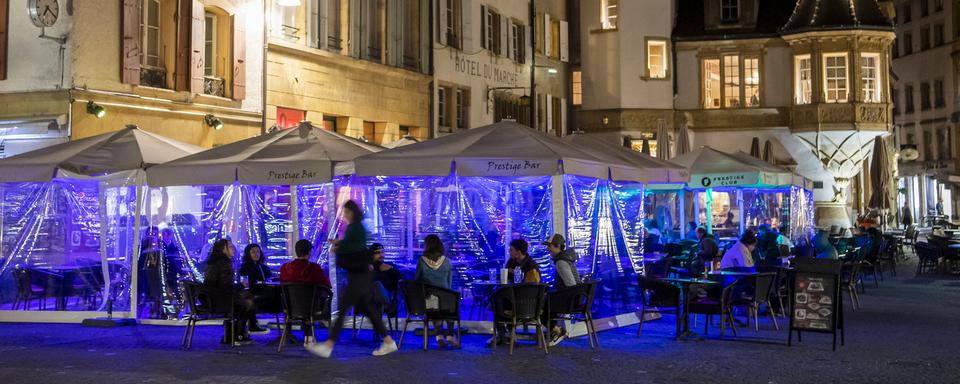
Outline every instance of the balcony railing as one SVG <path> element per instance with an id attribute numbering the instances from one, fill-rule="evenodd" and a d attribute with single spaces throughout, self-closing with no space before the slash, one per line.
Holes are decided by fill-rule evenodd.
<path id="1" fill-rule="evenodd" d="M 204 82 L 203 93 L 209 95 L 221 97 L 225 97 L 225 83 L 223 79 L 212 77 L 204 76 Z"/>

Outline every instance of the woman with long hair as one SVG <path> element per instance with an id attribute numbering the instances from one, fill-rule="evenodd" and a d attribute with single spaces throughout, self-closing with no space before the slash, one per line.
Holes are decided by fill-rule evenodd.
<path id="1" fill-rule="evenodd" d="M 269 267 L 265 264 L 265 257 L 260 246 L 255 243 L 251 243 L 244 248 L 240 270 L 240 275 L 247 277 L 250 285 L 263 283 L 272 278 L 272 272 Z"/>
<path id="2" fill-rule="evenodd" d="M 235 249 L 229 239 L 220 239 L 215 242 L 209 255 L 206 260 L 203 285 L 211 294 L 217 296 L 216 301 L 232 301 L 234 306 L 234 320 L 237 324 L 237 328 L 240 332 L 232 342 L 236 344 L 249 344 L 251 341 L 247 327 L 248 322 L 253 313 L 253 303 L 252 296 L 248 293 L 239 291 L 236 287 L 233 266 L 233 260 Z"/>
<path id="3" fill-rule="evenodd" d="M 323 343 L 317 343 L 307 347 L 308 351 L 318 356 L 325 358 L 329 357 L 342 329 L 347 311 L 352 308 L 367 316 L 370 320 L 376 333 L 384 336 L 382 344 L 372 354 L 376 356 L 381 356 L 397 351 L 398 347 L 389 334 L 382 320 L 381 314 L 372 307 L 372 294 L 374 286 L 374 276 L 371 256 L 366 244 L 367 238 L 367 233 L 362 223 L 363 214 L 360 208 L 354 201 L 350 200 L 344 204 L 342 217 L 348 224 L 342 239 L 336 240 L 331 240 L 337 260 L 337 265 L 347 271 L 347 284 L 340 298 L 338 307 L 339 313 L 328 333 L 328 340 Z"/>
<path id="4" fill-rule="evenodd" d="M 429 234 L 424 240 L 424 252 L 417 265 L 415 276 L 416 281 L 448 289 L 452 288 L 452 265 L 448 258 L 445 257 L 443 244 L 438 236 L 434 234 Z M 452 321 L 448 321 L 446 331 L 444 331 L 442 322 L 438 321 L 435 324 L 435 329 L 437 333 L 436 340 L 440 348 L 445 348 L 448 344 L 454 348 L 458 348 L 459 345 L 453 333 L 454 326 Z"/>

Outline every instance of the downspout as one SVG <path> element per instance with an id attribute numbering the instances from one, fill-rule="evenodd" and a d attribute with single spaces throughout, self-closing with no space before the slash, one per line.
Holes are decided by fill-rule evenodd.
<path id="1" fill-rule="evenodd" d="M 429 104 L 428 122 L 429 132 L 429 138 L 434 138 L 437 136 L 435 119 L 436 115 L 434 97 L 436 93 L 435 87 L 436 83 L 434 53 L 435 50 L 434 41 L 435 32 L 434 27 L 434 14 L 436 10 L 434 6 L 435 2 L 430 0 L 430 8 L 428 17 L 429 33 L 427 40 L 429 45 L 428 54 L 429 65 L 428 68 L 428 74 L 430 75 L 428 104 Z"/>
<path id="2" fill-rule="evenodd" d="M 262 37 L 263 41 L 262 54 L 261 83 L 262 112 L 261 119 L 261 135 L 266 134 L 267 130 L 267 76 L 268 54 L 268 46 L 269 4 L 268 0 L 263 0 L 263 22 Z"/>
<path id="3" fill-rule="evenodd" d="M 531 54 L 530 93 L 530 127 L 536 130 L 538 129 L 537 110 L 538 102 L 536 92 L 536 62 L 535 39 L 536 30 L 535 19 L 535 0 L 530 0 L 530 4 L 529 25 L 531 26 L 530 41 Z"/>

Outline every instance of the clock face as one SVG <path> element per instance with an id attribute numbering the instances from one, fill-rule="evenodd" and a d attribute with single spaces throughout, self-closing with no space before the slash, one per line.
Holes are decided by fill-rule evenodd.
<path id="1" fill-rule="evenodd" d="M 57 0 L 30 0 L 28 3 L 28 9 L 32 22 L 39 27 L 52 27 L 56 22 L 59 15 L 59 5 Z"/>

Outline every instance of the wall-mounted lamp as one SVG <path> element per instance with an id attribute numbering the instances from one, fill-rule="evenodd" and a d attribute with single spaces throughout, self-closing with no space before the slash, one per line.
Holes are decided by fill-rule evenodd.
<path id="1" fill-rule="evenodd" d="M 207 114 L 204 118 L 204 122 L 207 126 L 212 128 L 216 130 L 221 130 L 224 125 L 221 119 L 217 117 L 212 114 Z"/>
<path id="2" fill-rule="evenodd" d="M 545 68 L 548 74 L 549 74 L 553 75 L 558 73 L 558 70 L 555 68 L 551 66 L 545 65 L 535 65 L 534 68 Z"/>
<path id="3" fill-rule="evenodd" d="M 101 118 L 105 116 L 106 112 L 105 108 L 91 100 L 86 104 L 86 113 L 93 115 L 97 118 Z"/>

